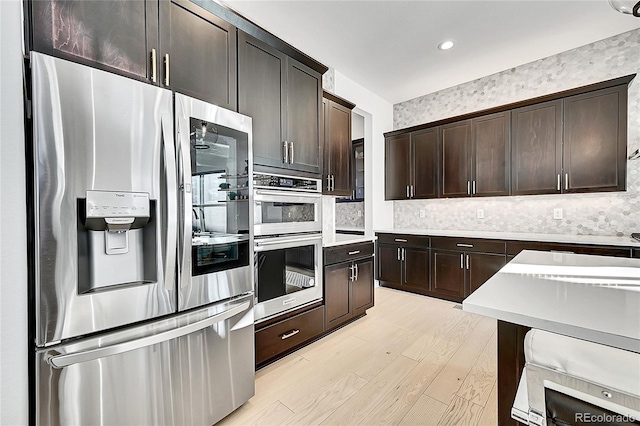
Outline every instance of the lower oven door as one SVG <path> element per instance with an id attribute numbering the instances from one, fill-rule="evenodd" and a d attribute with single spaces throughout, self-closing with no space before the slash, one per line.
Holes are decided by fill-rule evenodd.
<path id="1" fill-rule="evenodd" d="M 322 239 L 321 234 L 312 234 L 260 239 L 256 238 L 254 248 L 254 267 L 257 303 L 255 308 L 256 320 L 259 321 L 291 309 L 316 301 L 322 300 L 323 291 L 322 280 Z"/>

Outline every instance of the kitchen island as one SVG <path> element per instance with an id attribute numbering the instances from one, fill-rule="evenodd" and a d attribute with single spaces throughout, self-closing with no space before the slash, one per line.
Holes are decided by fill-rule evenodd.
<path id="1" fill-rule="evenodd" d="M 524 364 L 523 341 L 530 327 L 635 352 L 640 353 L 640 259 L 634 259 L 549 252 L 523 251 L 463 302 L 463 310 L 498 319 L 498 415 L 499 425 L 516 425 L 509 415 Z"/>

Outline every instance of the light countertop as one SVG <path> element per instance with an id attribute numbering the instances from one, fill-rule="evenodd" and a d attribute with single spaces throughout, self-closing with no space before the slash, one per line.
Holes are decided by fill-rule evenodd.
<path id="1" fill-rule="evenodd" d="M 526 326 L 640 353 L 640 259 L 532 251 L 524 250 L 463 302 L 463 310 Z"/>
<path id="2" fill-rule="evenodd" d="M 640 242 L 627 235 L 622 237 L 612 236 L 575 235 L 565 234 L 529 233 L 478 231 L 448 230 L 438 230 L 403 228 L 393 228 L 376 230 L 374 232 L 388 233 L 453 237 L 464 238 L 472 238 L 495 239 L 513 241 L 528 241 L 562 243 L 594 245 L 604 245 L 640 248 Z"/>
<path id="3" fill-rule="evenodd" d="M 361 227 L 340 226 L 339 226 L 336 226 L 336 231 L 358 232 L 360 232 L 364 233 L 365 231 L 365 229 Z"/>
<path id="4" fill-rule="evenodd" d="M 369 236 L 349 234 L 323 233 L 323 247 L 331 247 L 356 243 L 369 242 L 375 241 L 377 237 L 373 236 Z"/>

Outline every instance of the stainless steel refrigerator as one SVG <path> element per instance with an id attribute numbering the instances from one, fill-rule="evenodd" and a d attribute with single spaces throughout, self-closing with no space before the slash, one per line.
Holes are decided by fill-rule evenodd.
<path id="1" fill-rule="evenodd" d="M 254 395 L 253 285 L 250 186 L 251 164 L 251 118 L 177 94 L 175 111 L 172 91 L 34 52 L 31 56 L 33 127 L 33 315 L 34 365 L 31 382 L 35 411 L 33 422 L 40 425 L 78 424 L 157 425 L 214 424 Z"/>

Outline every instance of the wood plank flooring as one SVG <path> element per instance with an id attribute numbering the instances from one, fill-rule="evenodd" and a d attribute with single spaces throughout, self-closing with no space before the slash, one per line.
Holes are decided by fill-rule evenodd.
<path id="1" fill-rule="evenodd" d="M 454 308 L 454 303 L 385 288 L 376 288 L 375 305 L 366 316 L 274 363 L 256 372 L 256 395 L 245 404 L 220 422 L 219 426 L 234 425 L 432 425 L 497 426 L 496 353 L 496 321 Z"/>

